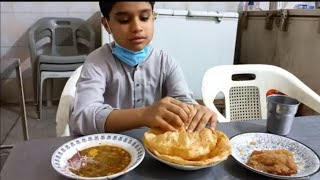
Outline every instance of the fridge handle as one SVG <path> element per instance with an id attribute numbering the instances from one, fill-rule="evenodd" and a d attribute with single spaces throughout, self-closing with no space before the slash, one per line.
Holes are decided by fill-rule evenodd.
<path id="1" fill-rule="evenodd" d="M 274 29 L 273 28 L 274 20 L 274 15 L 277 13 L 274 11 L 270 11 L 272 12 L 267 12 L 265 24 L 265 29 L 270 30 Z"/>
<path id="2" fill-rule="evenodd" d="M 288 19 L 289 21 L 288 16 L 288 10 L 281 10 L 281 15 L 280 19 L 281 17 L 280 24 L 280 30 L 285 31 L 287 31 L 288 27 Z"/>

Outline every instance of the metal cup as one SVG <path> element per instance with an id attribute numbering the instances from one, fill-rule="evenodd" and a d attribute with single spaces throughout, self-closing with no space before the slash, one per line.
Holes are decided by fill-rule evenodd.
<path id="1" fill-rule="evenodd" d="M 280 135 L 288 135 L 290 131 L 293 120 L 299 106 L 300 102 L 293 98 L 283 95 L 271 95 L 267 97 L 267 127 L 266 125 L 267 132 Z"/>

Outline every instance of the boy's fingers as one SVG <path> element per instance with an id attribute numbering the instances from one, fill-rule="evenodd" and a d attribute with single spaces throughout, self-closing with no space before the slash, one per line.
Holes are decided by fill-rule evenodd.
<path id="1" fill-rule="evenodd" d="M 164 118 L 168 124 L 169 123 L 172 126 L 177 127 L 181 127 L 184 123 L 178 115 L 169 111 L 167 111 Z"/>
<path id="2" fill-rule="evenodd" d="M 215 130 L 217 121 L 216 118 L 216 116 L 211 116 L 210 121 L 210 128 L 213 130 Z"/>
<path id="3" fill-rule="evenodd" d="M 188 132 L 193 132 L 197 126 L 201 119 L 204 114 L 202 113 L 197 113 L 192 120 L 188 128 Z"/>
<path id="4" fill-rule="evenodd" d="M 191 112 L 189 108 L 188 109 L 188 105 L 176 99 L 172 98 L 170 100 L 171 103 L 177 106 L 178 106 L 184 110 L 187 115 L 188 117 L 190 113 Z"/>
<path id="5" fill-rule="evenodd" d="M 205 128 L 207 124 L 210 120 L 211 116 L 211 114 L 204 114 L 200 120 L 197 126 L 194 131 L 199 131 L 204 128 Z"/>
<path id="6" fill-rule="evenodd" d="M 183 109 L 178 106 L 172 104 L 166 107 L 168 111 L 169 113 L 170 111 L 170 116 L 174 118 L 176 118 L 176 117 L 172 115 L 174 115 L 178 116 L 180 120 L 181 118 L 182 122 L 186 122 L 188 121 L 188 117 L 189 117 Z"/>
<path id="7" fill-rule="evenodd" d="M 167 122 L 165 120 L 161 120 L 161 122 L 160 120 L 158 126 L 162 129 L 166 131 L 170 131 L 174 132 L 177 130 Z"/>

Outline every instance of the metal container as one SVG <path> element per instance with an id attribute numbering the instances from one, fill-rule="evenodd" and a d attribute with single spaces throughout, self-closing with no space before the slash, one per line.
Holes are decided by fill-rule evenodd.
<path id="1" fill-rule="evenodd" d="M 283 95 L 271 95 L 267 97 L 267 110 L 268 108 L 267 117 L 267 124 L 266 128 L 268 132 L 280 135 L 288 135 L 290 131 L 292 123 L 300 103 L 300 102 L 293 98 Z"/>

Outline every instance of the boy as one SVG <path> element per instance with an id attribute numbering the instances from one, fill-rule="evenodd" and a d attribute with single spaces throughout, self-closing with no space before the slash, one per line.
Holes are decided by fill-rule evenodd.
<path id="1" fill-rule="evenodd" d="M 153 11 L 154 2 L 116 2 L 100 1 L 99 3 L 102 14 L 102 23 L 107 31 L 113 37 L 114 41 L 99 48 L 90 54 L 85 62 L 79 79 L 77 83 L 77 87 L 74 106 L 70 119 L 70 123 L 71 131 L 75 134 L 89 134 L 107 132 L 117 132 L 136 128 L 144 126 L 151 128 L 160 128 L 167 131 L 174 131 L 183 125 L 190 132 L 204 128 L 207 123 L 210 123 L 210 127 L 214 129 L 216 124 L 216 115 L 206 107 L 197 104 L 192 98 L 192 93 L 190 92 L 181 70 L 173 58 L 161 51 L 154 49 L 150 43 L 153 37 L 154 31 L 154 20 L 155 15 Z"/>

